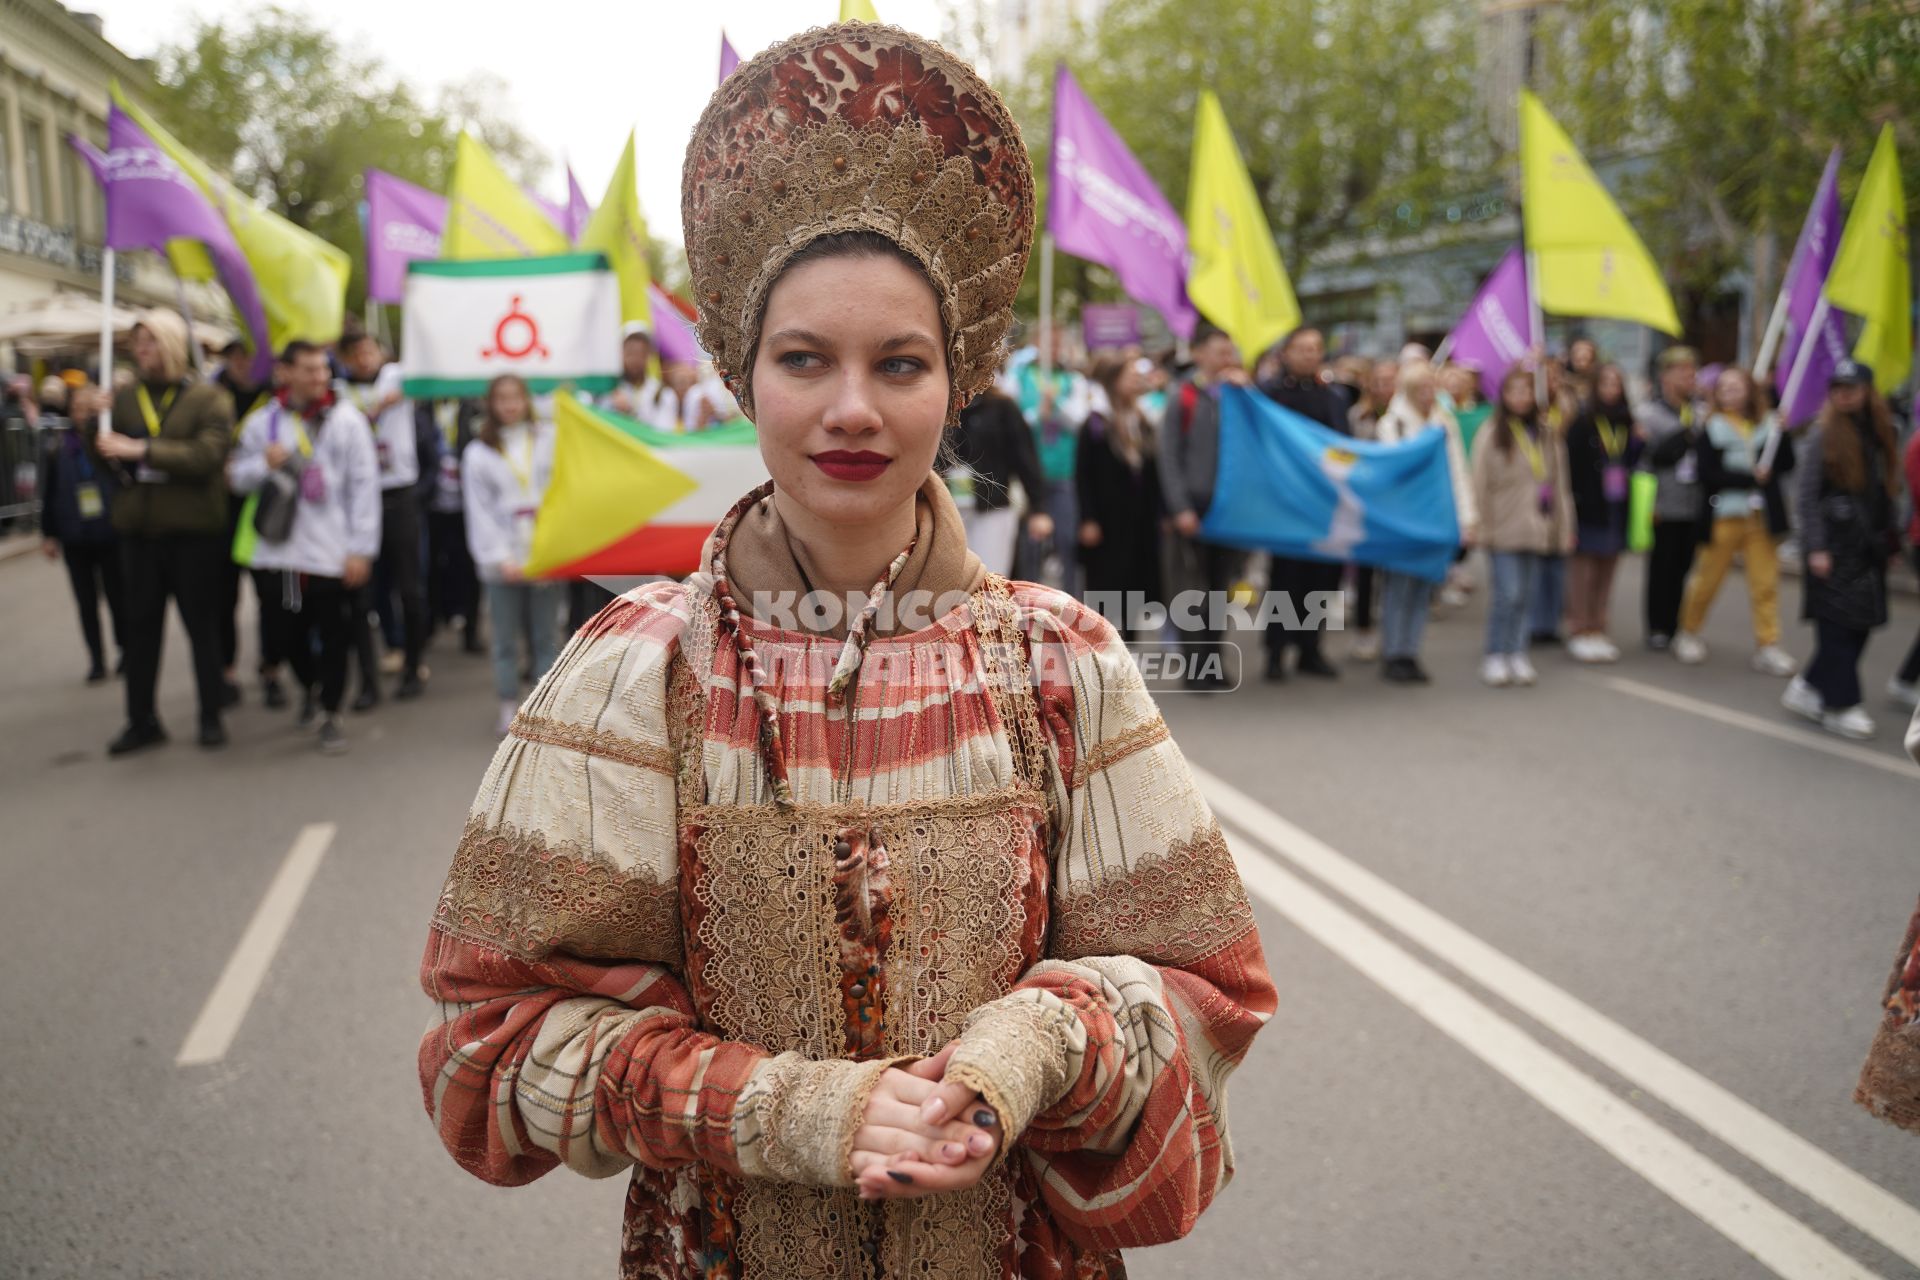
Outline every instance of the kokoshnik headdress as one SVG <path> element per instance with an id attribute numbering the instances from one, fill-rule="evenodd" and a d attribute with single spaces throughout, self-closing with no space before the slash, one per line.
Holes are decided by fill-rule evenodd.
<path id="1" fill-rule="evenodd" d="M 694 130 L 683 168 L 683 215 L 700 339 L 748 417 L 754 413 L 748 381 L 769 290 L 794 255 L 817 238 L 842 232 L 873 231 L 893 242 L 921 265 L 934 286 L 945 330 L 952 394 L 948 419 L 993 380 L 1032 242 L 1035 200 L 1029 157 L 1011 113 L 976 71 L 932 42 L 893 27 L 855 22 L 810 31 L 772 47 L 735 70 L 719 87 Z"/>

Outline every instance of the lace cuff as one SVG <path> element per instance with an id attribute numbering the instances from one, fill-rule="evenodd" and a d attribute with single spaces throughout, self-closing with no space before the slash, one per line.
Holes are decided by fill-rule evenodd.
<path id="1" fill-rule="evenodd" d="M 788 1052 L 763 1063 L 741 1094 L 735 1117 L 736 1154 L 743 1175 L 825 1187 L 850 1187 L 855 1185 L 850 1163 L 854 1136 L 863 1120 L 868 1098 L 885 1070 L 915 1059 L 905 1058 L 860 1062 L 845 1060 L 812 1060 Z"/>
<path id="2" fill-rule="evenodd" d="M 946 1069 L 945 1078 L 971 1088 L 998 1114 L 1003 1136 L 999 1159 L 1003 1159 L 1037 1116 L 1060 1099 L 1073 1082 L 1072 1063 L 1084 1055 L 1085 1030 L 1075 1012 L 1050 992 L 1019 992 L 983 1006 L 970 1017 Z"/>

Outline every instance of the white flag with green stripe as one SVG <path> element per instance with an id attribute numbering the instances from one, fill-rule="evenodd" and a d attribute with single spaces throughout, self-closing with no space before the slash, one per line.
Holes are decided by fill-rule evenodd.
<path id="1" fill-rule="evenodd" d="M 493 378 L 508 373 L 521 375 L 536 394 L 567 385 L 594 394 L 614 388 L 620 375 L 621 319 L 619 284 L 602 253 L 578 253 L 545 257 L 471 261 L 414 261 L 408 268 L 402 328 L 406 394 L 419 398 L 480 395 Z"/>

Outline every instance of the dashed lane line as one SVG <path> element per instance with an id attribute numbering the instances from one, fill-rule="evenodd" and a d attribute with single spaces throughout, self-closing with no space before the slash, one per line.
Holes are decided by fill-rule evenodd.
<path id="1" fill-rule="evenodd" d="M 176 1056 L 176 1067 L 209 1065 L 224 1058 L 266 975 L 322 859 L 337 832 L 334 823 L 317 823 L 303 827 L 253 914 Z"/>

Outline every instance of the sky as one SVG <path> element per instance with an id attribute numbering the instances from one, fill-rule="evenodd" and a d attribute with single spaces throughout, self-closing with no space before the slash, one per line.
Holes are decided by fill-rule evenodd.
<path id="1" fill-rule="evenodd" d="M 721 28 L 744 60 L 790 34 L 837 19 L 838 0 L 549 0 L 536 4 L 481 0 L 455 5 L 434 0 L 280 0 L 283 7 L 323 20 L 350 47 L 361 45 L 422 90 L 484 70 L 505 78 L 511 97 L 506 113 L 546 147 L 554 162 L 541 185 L 544 195 L 565 202 L 564 162 L 570 163 L 589 199 L 599 202 L 630 128 L 637 128 L 638 192 L 653 235 L 679 240 L 679 173 L 687 139 L 716 84 Z M 197 18 L 231 17 L 237 6 L 220 0 L 66 0 L 68 7 L 100 14 L 107 39 L 134 57 L 150 56 L 161 44 L 182 38 Z M 875 0 L 882 20 L 937 38 L 942 30 L 938 0 Z"/>

